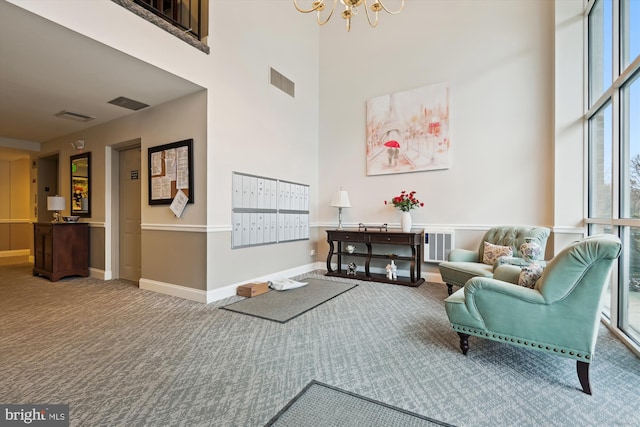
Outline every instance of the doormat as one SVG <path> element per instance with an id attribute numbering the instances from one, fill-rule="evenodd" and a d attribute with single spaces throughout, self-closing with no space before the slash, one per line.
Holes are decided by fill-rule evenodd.
<path id="1" fill-rule="evenodd" d="M 320 305 L 357 286 L 356 284 L 308 278 L 299 280 L 309 284 L 298 288 L 282 291 L 271 290 L 267 293 L 239 301 L 219 308 L 278 322 L 284 323 Z"/>
<path id="2" fill-rule="evenodd" d="M 320 427 L 336 427 L 340 426 L 349 427 L 399 426 L 406 427 L 443 426 L 453 426 L 452 425 L 374 400 L 313 380 L 264 426 L 289 427 L 309 426 Z"/>

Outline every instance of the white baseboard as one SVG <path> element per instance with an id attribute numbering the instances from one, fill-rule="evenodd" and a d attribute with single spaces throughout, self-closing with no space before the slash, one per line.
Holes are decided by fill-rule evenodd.
<path id="1" fill-rule="evenodd" d="M 420 275 L 428 282 L 436 283 L 440 283 L 444 284 L 444 282 L 442 279 L 441 275 L 437 272 L 427 272 Z"/>
<path id="2" fill-rule="evenodd" d="M 252 282 L 262 282 L 292 277 L 310 272 L 319 269 L 323 268 L 323 263 L 319 262 L 316 262 L 298 267 L 262 276 L 225 286 L 225 287 L 207 291 L 207 299 L 206 303 L 210 303 L 216 301 L 236 295 L 236 288 L 240 285 Z"/>
<path id="3" fill-rule="evenodd" d="M 298 267 L 274 273 L 245 280 L 241 282 L 235 283 L 219 288 L 207 291 L 190 288 L 183 286 L 147 279 L 140 279 L 139 284 L 140 288 L 195 301 L 207 304 L 216 301 L 236 295 L 236 288 L 240 285 L 252 282 L 261 282 L 291 277 L 307 273 L 322 268 L 324 264 L 320 262 L 316 262 Z"/>
<path id="4" fill-rule="evenodd" d="M 316 270 L 323 270 L 326 266 L 325 262 L 317 262 L 262 276 L 256 277 L 208 291 L 195 289 L 179 285 L 148 279 L 141 278 L 139 281 L 139 288 L 207 304 L 236 295 L 236 290 L 239 285 L 252 282 L 262 282 L 292 277 L 300 275 Z M 422 273 L 422 277 L 429 282 L 443 283 L 442 279 L 439 273 L 433 272 Z M 104 281 L 108 273 L 103 270 L 91 269 L 91 277 L 102 278 Z"/>
<path id="5" fill-rule="evenodd" d="M 207 291 L 190 288 L 183 286 L 147 279 L 140 278 L 139 285 L 140 289 L 150 290 L 156 292 L 191 300 L 198 302 L 207 303 Z"/>
<path id="6" fill-rule="evenodd" d="M 107 271 L 89 267 L 90 277 L 97 278 L 103 280 L 110 280 L 113 278 L 111 272 L 112 271 Z"/>

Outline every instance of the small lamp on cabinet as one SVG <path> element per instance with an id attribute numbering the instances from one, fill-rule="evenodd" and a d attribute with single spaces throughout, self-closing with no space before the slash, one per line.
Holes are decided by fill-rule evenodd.
<path id="1" fill-rule="evenodd" d="M 64 197 L 55 195 L 57 196 L 47 196 L 47 210 L 53 211 L 53 222 L 60 222 L 61 217 L 60 215 L 60 211 L 64 210 L 66 206 L 66 202 Z"/>
<path id="2" fill-rule="evenodd" d="M 349 199 L 348 192 L 341 189 L 334 194 L 330 204 L 333 207 L 337 207 L 338 211 L 339 219 L 338 230 L 342 230 L 342 208 L 350 208 L 351 206 Z"/>

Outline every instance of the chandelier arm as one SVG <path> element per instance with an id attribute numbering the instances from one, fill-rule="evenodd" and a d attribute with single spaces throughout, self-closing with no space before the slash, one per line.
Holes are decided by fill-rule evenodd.
<path id="1" fill-rule="evenodd" d="M 332 5 L 331 11 L 326 18 L 327 19 L 321 20 L 320 11 L 317 11 L 317 23 L 321 26 L 325 25 L 330 19 L 332 16 L 335 10 L 336 5 L 338 0 L 334 0 L 333 7 Z"/>
<path id="2" fill-rule="evenodd" d="M 393 15 L 399 14 L 404 9 L 405 0 L 401 0 L 400 6 L 397 11 L 391 11 L 382 3 L 389 0 L 373 0 L 371 7 L 371 13 L 375 15 L 373 20 L 367 4 L 367 0 L 339 0 L 345 7 L 345 11 L 341 13 L 346 22 L 346 28 L 349 33 L 351 26 L 351 18 L 358 13 L 358 6 L 364 4 L 365 13 L 370 27 L 375 28 L 378 24 L 379 13 L 381 9 L 387 13 Z M 321 15 L 326 6 L 325 0 L 313 0 L 310 9 L 304 9 L 298 5 L 298 0 L 293 0 L 295 9 L 302 13 L 316 12 L 317 16 L 317 23 L 321 26 L 327 24 L 333 15 L 337 4 L 338 0 L 334 0 L 331 9 L 325 19 Z"/>
<path id="3" fill-rule="evenodd" d="M 399 9 L 396 11 L 392 11 L 390 10 L 384 5 L 383 0 L 379 0 L 379 3 L 384 11 L 392 15 L 396 15 L 400 13 L 403 10 L 404 6 L 405 0 L 401 0 L 401 4 Z"/>
<path id="4" fill-rule="evenodd" d="M 293 0 L 296 10 L 302 13 L 310 13 L 316 11 L 323 6 L 323 3 L 319 3 L 315 6 L 313 6 L 309 9 L 304 9 L 298 6 L 297 0 Z"/>
<path id="5" fill-rule="evenodd" d="M 372 23 L 372 21 L 370 17 L 368 5 L 367 6 L 366 0 L 365 0 L 365 4 L 364 7 L 366 16 L 370 26 L 373 28 L 374 28 L 377 26 L 378 22 L 378 13 L 377 11 L 373 12 L 375 15 L 375 19 Z"/>

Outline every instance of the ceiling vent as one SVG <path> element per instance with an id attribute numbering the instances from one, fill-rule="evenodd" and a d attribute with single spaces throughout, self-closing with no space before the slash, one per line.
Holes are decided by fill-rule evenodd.
<path id="1" fill-rule="evenodd" d="M 92 120 L 96 118 L 95 117 L 63 110 L 56 114 L 55 115 L 55 116 L 75 121 L 83 122 L 87 122 Z"/>
<path id="2" fill-rule="evenodd" d="M 278 88 L 290 96 L 295 98 L 295 83 L 286 77 L 276 70 L 270 67 L 270 81 L 272 85 Z"/>
<path id="3" fill-rule="evenodd" d="M 120 96 L 108 102 L 108 103 L 135 111 L 148 107 L 149 105 L 141 102 L 124 97 Z"/>

